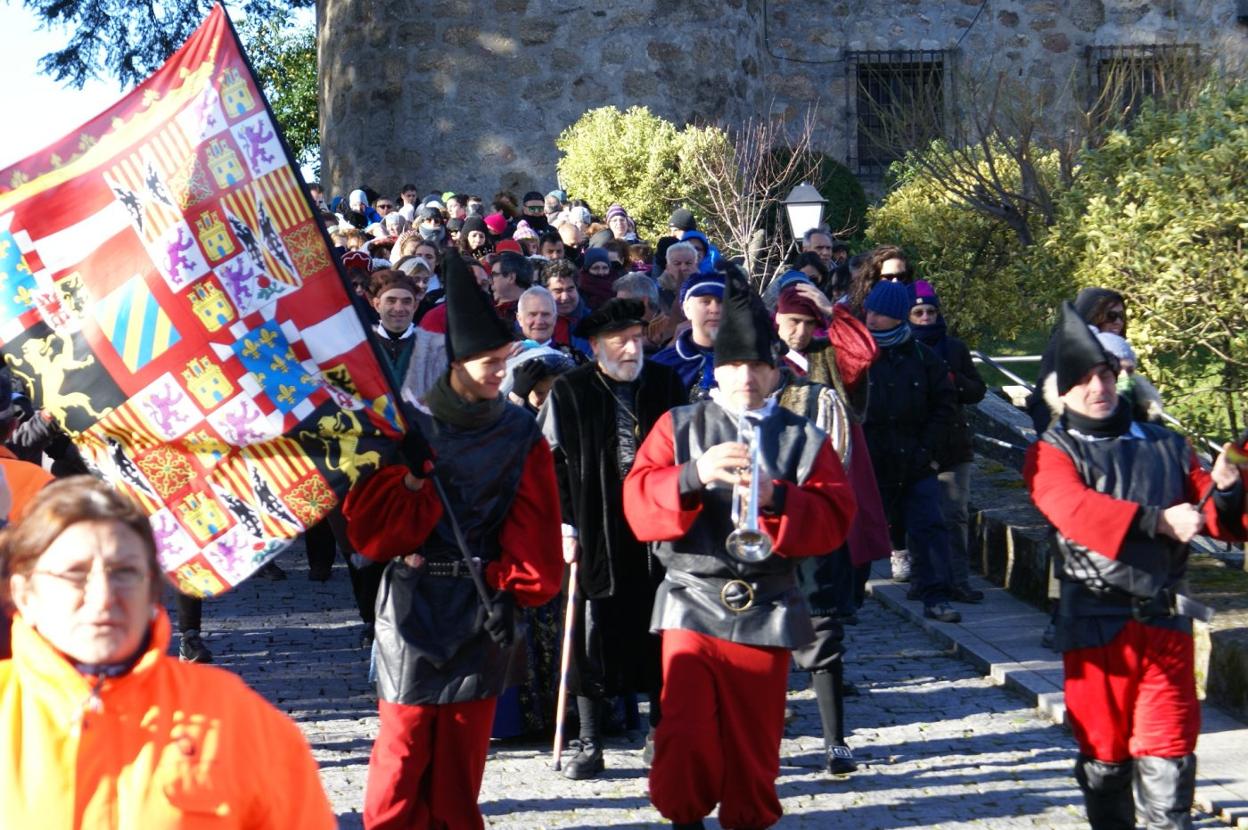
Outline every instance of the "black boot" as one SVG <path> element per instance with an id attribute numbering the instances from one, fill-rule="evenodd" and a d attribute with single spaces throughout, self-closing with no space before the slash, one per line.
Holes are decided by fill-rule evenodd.
<path id="1" fill-rule="evenodd" d="M 602 702 L 593 698 L 578 696 L 577 701 L 578 714 L 580 722 L 580 749 L 572 759 L 565 765 L 563 770 L 565 777 L 575 780 L 583 780 L 593 778 L 603 771 L 605 767 L 603 752 L 598 729 L 602 714 Z"/>
<path id="2" fill-rule="evenodd" d="M 1192 829 L 1191 809 L 1194 797 L 1196 774 L 1196 755 L 1190 754 L 1185 756 L 1170 758 L 1145 756 L 1135 759 L 1135 773 L 1142 802 L 1142 809 L 1148 830 L 1188 830 Z"/>
<path id="3" fill-rule="evenodd" d="M 828 772 L 833 775 L 846 775 L 857 770 L 852 753 L 846 744 L 844 735 L 843 676 L 843 663 L 838 659 L 826 670 L 812 672 L 812 685 L 815 691 L 827 754 L 826 761 Z"/>
<path id="4" fill-rule="evenodd" d="M 1080 754 L 1075 769 L 1076 779 L 1084 795 L 1087 815 L 1092 830 L 1135 830 L 1135 811 L 1132 787 L 1133 764 L 1130 760 L 1119 763 L 1103 762 Z"/>

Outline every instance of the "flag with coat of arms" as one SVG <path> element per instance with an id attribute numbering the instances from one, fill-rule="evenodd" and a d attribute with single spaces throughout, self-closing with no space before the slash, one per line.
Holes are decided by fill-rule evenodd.
<path id="1" fill-rule="evenodd" d="M 151 517 L 163 566 L 183 593 L 215 595 L 239 583 L 330 512 L 352 484 L 390 458 L 404 427 L 390 380 L 344 285 L 322 229 L 224 9 L 218 4 L 193 36 L 153 75 L 111 108 L 54 144 L 0 173 L 0 349 L 14 376 L 71 437 L 91 467 L 144 507 Z"/>

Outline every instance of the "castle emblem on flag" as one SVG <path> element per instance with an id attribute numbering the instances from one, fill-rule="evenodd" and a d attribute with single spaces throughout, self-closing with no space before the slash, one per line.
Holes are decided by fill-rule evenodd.
<path id="1" fill-rule="evenodd" d="M 231 116 L 239 116 L 245 114 L 255 107 L 255 102 L 246 82 L 242 77 L 237 67 L 230 66 L 226 68 L 221 75 L 220 82 L 221 98 L 225 111 Z"/>
<path id="2" fill-rule="evenodd" d="M 196 224 L 198 238 L 210 261 L 217 262 L 234 253 L 236 248 L 224 223 L 216 211 L 210 211 L 203 214 Z"/>

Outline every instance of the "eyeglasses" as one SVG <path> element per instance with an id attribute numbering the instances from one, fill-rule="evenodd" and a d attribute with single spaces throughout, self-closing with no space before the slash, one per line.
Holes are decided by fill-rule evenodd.
<path id="1" fill-rule="evenodd" d="M 393 209 L 393 204 L 387 203 L 377 203 L 375 207 L 379 210 L 386 210 Z"/>
<path id="2" fill-rule="evenodd" d="M 933 317 L 938 316 L 939 312 L 936 308 L 925 306 L 918 306 L 913 309 L 911 313 L 912 316 L 926 317 L 929 316 Z"/>
<path id="3" fill-rule="evenodd" d="M 149 577 L 147 570 L 137 567 L 124 565 L 122 566 L 104 566 L 103 571 L 105 580 L 111 590 L 120 593 L 130 593 L 146 584 Z M 101 569 L 94 567 L 88 570 L 75 570 L 62 573 L 35 569 L 32 573 L 53 577 L 77 592 L 84 593 L 94 573 Z"/>

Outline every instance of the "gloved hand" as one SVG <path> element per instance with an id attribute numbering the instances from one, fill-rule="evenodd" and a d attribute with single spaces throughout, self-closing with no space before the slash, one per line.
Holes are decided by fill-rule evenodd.
<path id="1" fill-rule="evenodd" d="M 535 358 L 526 361 L 515 368 L 513 375 L 513 393 L 522 399 L 527 399 L 530 393 L 537 383 L 548 375 L 549 371 L 541 358 Z"/>
<path id="2" fill-rule="evenodd" d="M 434 468 L 435 456 L 432 448 L 418 427 L 412 425 L 402 438 L 401 447 L 403 457 L 412 475 L 418 478 L 427 478 L 432 475 Z"/>
<path id="3" fill-rule="evenodd" d="M 514 640 L 515 626 L 515 599 L 513 594 L 507 591 L 500 591 L 490 604 L 481 606 L 478 616 L 478 623 L 499 646 L 506 647 L 510 646 Z"/>

